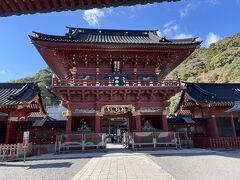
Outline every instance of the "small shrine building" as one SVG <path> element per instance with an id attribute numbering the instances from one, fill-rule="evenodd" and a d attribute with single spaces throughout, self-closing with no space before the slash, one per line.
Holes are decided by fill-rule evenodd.
<path id="1" fill-rule="evenodd" d="M 179 123 L 179 121 L 175 122 L 171 127 L 181 126 L 185 126 L 187 131 L 197 135 L 194 138 L 194 142 L 197 147 L 224 148 L 240 148 L 240 138 L 238 137 L 240 134 L 240 123 L 238 115 L 238 112 L 234 110 L 235 101 L 239 101 L 240 97 L 240 83 L 221 83 L 223 84 L 215 83 L 191 83 L 185 82 L 184 85 L 180 101 L 176 110 L 177 117 L 190 117 L 193 121 L 197 120 L 196 124 L 191 124 L 192 122 Z M 187 130 L 188 127 L 193 126 L 193 128 Z"/>
<path id="2" fill-rule="evenodd" d="M 16 142 L 17 134 L 16 124 L 19 122 L 23 122 L 27 121 L 29 115 L 36 112 L 38 113 L 45 114 L 45 110 L 44 110 L 41 98 L 40 89 L 36 84 L 32 83 L 0 83 L 0 139 L 0 144 L 12 144 Z"/>

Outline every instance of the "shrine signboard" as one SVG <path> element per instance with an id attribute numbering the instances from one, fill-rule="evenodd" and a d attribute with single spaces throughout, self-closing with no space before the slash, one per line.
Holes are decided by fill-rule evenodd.
<path id="1" fill-rule="evenodd" d="M 29 142 L 29 133 L 30 135 L 29 131 L 24 131 L 23 136 L 23 147 L 27 147 Z"/>

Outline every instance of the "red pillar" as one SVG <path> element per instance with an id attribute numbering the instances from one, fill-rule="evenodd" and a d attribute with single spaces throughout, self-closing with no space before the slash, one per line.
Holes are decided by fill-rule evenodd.
<path id="1" fill-rule="evenodd" d="M 219 137 L 219 135 L 218 130 L 216 117 L 217 116 L 213 115 L 212 114 L 211 119 L 208 120 L 208 128 L 209 126 L 208 131 L 210 132 L 208 132 L 211 137 Z"/>
<path id="2" fill-rule="evenodd" d="M 95 120 L 95 131 L 96 133 L 100 133 L 101 132 L 100 127 L 101 129 L 100 124 L 100 116 L 98 115 L 96 115 Z"/>
<path id="3" fill-rule="evenodd" d="M 11 129 L 11 125 L 12 123 L 8 118 L 7 123 L 6 134 L 5 139 L 5 143 L 8 144 L 10 143 L 10 138 L 11 134 L 10 136 Z"/>
<path id="4" fill-rule="evenodd" d="M 233 136 L 236 136 L 236 130 L 234 120 L 233 114 L 231 114 L 231 124 L 232 128 Z"/>
<path id="5" fill-rule="evenodd" d="M 67 119 L 66 130 L 66 134 L 71 134 L 72 128 L 72 116 L 68 116 Z"/>
<path id="6" fill-rule="evenodd" d="M 168 130 L 168 125 L 167 116 L 168 115 L 164 114 L 162 116 L 162 128 L 164 132 L 167 132 Z"/>
<path id="7" fill-rule="evenodd" d="M 136 115 L 136 119 L 135 117 L 136 121 L 136 132 L 141 132 L 141 115 Z"/>

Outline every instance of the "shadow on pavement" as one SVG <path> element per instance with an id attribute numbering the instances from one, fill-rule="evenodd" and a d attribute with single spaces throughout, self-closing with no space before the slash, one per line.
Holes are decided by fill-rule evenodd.
<path id="1" fill-rule="evenodd" d="M 36 164 L 32 165 L 28 164 L 29 165 L 25 164 L 0 164 L 0 167 L 28 167 L 28 169 L 37 169 L 52 168 L 68 168 L 73 164 L 68 162 L 63 162 L 61 163 L 52 163 Z"/>

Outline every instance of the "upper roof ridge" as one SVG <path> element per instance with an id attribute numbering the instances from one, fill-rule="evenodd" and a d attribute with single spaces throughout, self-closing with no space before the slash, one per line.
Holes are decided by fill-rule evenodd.
<path id="1" fill-rule="evenodd" d="M 68 27 L 68 32 L 64 36 L 54 35 L 48 35 L 43 33 L 33 32 L 36 36 L 29 36 L 31 40 L 36 40 L 47 41 L 57 43 L 55 42 L 78 43 L 105 43 L 103 44 L 110 43 L 126 44 L 153 45 L 191 45 L 195 48 L 199 46 L 201 42 L 196 40 L 198 38 L 176 39 L 168 39 L 165 37 L 159 35 L 158 30 L 134 30 L 112 29 L 100 29 L 82 28 Z M 114 38 L 106 38 L 107 36 L 112 37 L 116 37 Z"/>
<path id="2" fill-rule="evenodd" d="M 100 31 L 115 31 L 130 32 L 156 32 L 160 30 L 156 29 L 154 30 L 152 29 L 147 30 L 135 29 L 114 29 L 102 28 L 96 29 L 98 28 L 87 28 L 73 27 L 67 26 L 65 27 L 69 29 L 69 31 L 73 30 L 77 30 L 90 31 L 97 31 L 95 32 Z"/>

